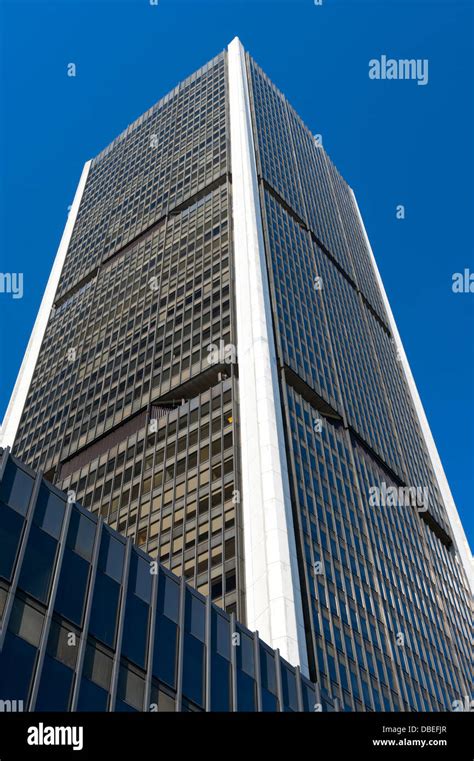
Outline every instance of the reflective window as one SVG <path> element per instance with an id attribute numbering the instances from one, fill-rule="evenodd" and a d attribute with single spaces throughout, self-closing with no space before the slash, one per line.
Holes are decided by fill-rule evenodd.
<path id="1" fill-rule="evenodd" d="M 0 555 L 0 576 L 11 582 L 13 567 L 18 550 L 20 538 L 24 521 L 22 517 L 16 512 L 5 506 L 0 503 L 0 545 L 2 549 Z"/>
<path id="2" fill-rule="evenodd" d="M 285 711 L 298 711 L 298 702 L 296 682 L 296 676 L 294 672 L 281 662 L 281 675 L 282 683 L 283 705 Z"/>
<path id="3" fill-rule="evenodd" d="M 2 480 L 0 484 L 0 501 L 8 505 L 16 511 L 23 515 L 26 514 L 33 486 L 33 479 L 9 460 Z"/>
<path id="4" fill-rule="evenodd" d="M 212 608 L 211 613 L 211 633 L 212 649 L 216 651 L 221 656 L 229 660 L 231 654 L 230 650 L 231 646 L 230 633 L 230 621 L 224 616 Z"/>
<path id="5" fill-rule="evenodd" d="M 153 662 L 153 675 L 166 684 L 174 688 L 176 685 L 176 667 L 177 645 L 177 627 L 175 623 L 171 621 L 163 615 L 158 614 L 156 621 Z"/>
<path id="6" fill-rule="evenodd" d="M 67 711 L 69 707 L 70 695 L 74 675 L 74 671 L 46 653 L 44 661 L 35 709 L 37 711 Z"/>
<path id="7" fill-rule="evenodd" d="M 125 656 L 143 668 L 145 667 L 148 624 L 149 607 L 133 594 L 127 601 L 126 615 L 123 636 L 122 651 Z"/>
<path id="8" fill-rule="evenodd" d="M 19 587 L 46 604 L 49 593 L 50 582 L 52 576 L 57 545 L 56 540 L 46 533 L 33 523 L 31 526 L 26 550 L 19 581 Z"/>
<path id="9" fill-rule="evenodd" d="M 79 626 L 81 625 L 86 591 L 88 580 L 90 567 L 88 562 L 74 552 L 68 547 L 66 547 L 63 558 L 55 604 L 55 610 Z"/>
<path id="10" fill-rule="evenodd" d="M 107 711 L 108 701 L 108 695 L 107 691 L 87 679 L 87 678 L 82 677 L 77 708 L 78 711 L 87 711 L 100 712 Z"/>
<path id="11" fill-rule="evenodd" d="M 274 654 L 260 643 L 260 663 L 262 694 L 262 711 L 276 711 L 278 706 L 277 693 L 276 668 Z"/>
<path id="12" fill-rule="evenodd" d="M 184 637 L 183 658 L 183 695 L 198 705 L 202 707 L 204 703 L 204 680 L 205 658 L 205 648 L 203 643 L 195 637 L 185 631 Z"/>
<path id="13" fill-rule="evenodd" d="M 99 569 L 117 582 L 121 582 L 125 550 L 125 545 L 117 539 L 111 536 L 111 534 L 105 529 L 102 534 L 100 551 L 99 556 Z"/>
<path id="14" fill-rule="evenodd" d="M 24 700 L 23 711 L 26 707 L 31 679 L 37 652 L 36 648 L 24 640 L 10 632 L 7 632 L 0 658 L 0 699 L 19 700 Z"/>
<path id="15" fill-rule="evenodd" d="M 34 521 L 38 527 L 58 540 L 60 533 L 65 511 L 65 501 L 49 490 L 43 482 L 40 488 L 34 515 Z"/>
<path id="16" fill-rule="evenodd" d="M 113 648 L 115 641 L 116 626 L 120 595 L 120 585 L 109 576 L 102 573 L 98 572 L 95 582 L 93 599 L 89 629 L 90 633 L 107 645 Z"/>
<path id="17" fill-rule="evenodd" d="M 179 606 L 180 588 L 178 582 L 163 573 L 160 573 L 158 587 L 158 611 L 171 620 L 177 622 L 179 617 Z"/>
<path id="18" fill-rule="evenodd" d="M 231 667 L 229 661 L 221 656 L 214 653 L 211 656 L 211 711 L 222 711 L 227 712 L 231 710 Z"/>
<path id="19" fill-rule="evenodd" d="M 89 561 L 91 560 L 96 530 L 96 525 L 92 520 L 81 514 L 78 510 L 73 508 L 71 515 L 68 531 L 67 542 L 67 546 L 76 553 Z"/>
<path id="20" fill-rule="evenodd" d="M 130 560 L 130 566 L 128 586 L 129 592 L 131 592 L 146 603 L 150 602 L 151 597 L 152 579 L 152 575 L 150 571 L 150 562 L 139 556 L 136 552 L 132 552 Z"/>
<path id="21" fill-rule="evenodd" d="M 238 669 L 237 672 L 237 699 L 238 711 L 247 712 L 254 712 L 256 709 L 255 694 L 256 687 L 254 679 Z"/>
<path id="22" fill-rule="evenodd" d="M 185 631 L 191 634 L 202 642 L 205 642 L 205 619 L 206 609 L 204 601 L 199 598 L 188 589 L 186 589 L 185 598 Z"/>

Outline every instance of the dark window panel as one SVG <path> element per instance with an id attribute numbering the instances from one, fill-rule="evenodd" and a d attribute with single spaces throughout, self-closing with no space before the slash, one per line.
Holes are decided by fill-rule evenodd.
<path id="1" fill-rule="evenodd" d="M 31 527 L 19 581 L 19 588 L 32 595 L 42 602 L 46 603 L 49 595 L 50 583 L 52 577 L 57 547 L 56 540 L 33 523 Z"/>
<path id="2" fill-rule="evenodd" d="M 18 513 L 6 506 L 0 503 L 0 545 L 1 549 L 0 556 L 0 576 L 10 582 L 12 578 L 13 568 L 17 554 L 24 520 Z"/>

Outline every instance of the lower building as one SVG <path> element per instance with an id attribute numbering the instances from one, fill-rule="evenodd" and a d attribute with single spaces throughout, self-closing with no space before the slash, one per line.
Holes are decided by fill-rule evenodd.
<path id="1" fill-rule="evenodd" d="M 27 711 L 312 711 L 333 708 L 319 701 L 316 686 L 246 627 L 150 557 L 79 504 L 70 502 L 65 494 L 10 454 L 9 450 L 0 451 L 0 711 L 22 710 Z"/>

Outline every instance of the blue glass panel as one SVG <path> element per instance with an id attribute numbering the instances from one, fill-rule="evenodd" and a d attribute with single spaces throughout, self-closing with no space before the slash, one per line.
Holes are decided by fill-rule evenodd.
<path id="1" fill-rule="evenodd" d="M 122 647 L 122 652 L 127 658 L 143 668 L 145 667 L 149 606 L 134 594 L 129 594 L 127 601 Z"/>
<path id="2" fill-rule="evenodd" d="M 115 633 L 120 590 L 120 586 L 113 579 L 99 572 L 96 578 L 89 631 L 101 641 L 113 648 L 115 639 Z"/>
<path id="3" fill-rule="evenodd" d="M 5 700 L 23 700 L 25 709 L 28 696 L 30 682 L 36 655 L 36 648 L 10 632 L 7 632 L 2 652 L 0 654 L 0 699 Z"/>
<path id="4" fill-rule="evenodd" d="M 119 699 L 117 699 L 115 705 L 115 711 L 118 712 L 137 712 L 139 711 L 135 708 L 134 708 L 127 703 Z"/>
<path id="5" fill-rule="evenodd" d="M 176 658 L 177 636 L 177 626 L 166 617 L 158 615 L 156 620 L 153 664 L 153 675 L 175 689 L 176 675 Z"/>
<path id="6" fill-rule="evenodd" d="M 34 515 L 34 521 L 41 529 L 55 538 L 59 538 L 60 533 L 65 511 L 65 501 L 49 490 L 43 482 L 40 488 Z"/>
<path id="7" fill-rule="evenodd" d="M 185 595 L 185 631 L 191 634 L 202 642 L 205 642 L 205 611 L 206 613 L 205 603 L 195 595 L 187 588 Z"/>
<path id="8" fill-rule="evenodd" d="M 119 540 L 111 536 L 107 530 L 103 530 L 99 555 L 99 569 L 119 583 L 121 580 L 123 567 L 125 547 Z"/>
<path id="9" fill-rule="evenodd" d="M 204 677 L 204 645 L 198 639 L 185 632 L 184 639 L 183 666 L 183 695 L 197 704 L 203 707 Z"/>
<path id="10" fill-rule="evenodd" d="M 237 649 L 237 667 L 246 673 L 250 676 L 254 676 L 254 640 L 238 628 L 238 632 L 240 636 L 240 643 Z"/>
<path id="11" fill-rule="evenodd" d="M 102 712 L 107 710 L 108 693 L 102 688 L 83 677 L 81 684 L 77 708 L 78 711 Z"/>
<path id="12" fill-rule="evenodd" d="M 230 711 L 230 664 L 228 660 L 214 653 L 211 659 L 211 711 L 222 711 L 226 712 Z"/>
<path id="13" fill-rule="evenodd" d="M 71 621 L 80 626 L 82 621 L 82 616 L 89 571 L 89 564 L 81 557 L 66 547 L 62 564 L 57 594 L 55 604 L 55 609 Z"/>
<path id="14" fill-rule="evenodd" d="M 81 514 L 77 508 L 73 508 L 71 514 L 67 539 L 67 546 L 76 553 L 80 555 L 87 560 L 91 560 L 96 530 L 96 525 L 92 520 Z"/>
<path id="15" fill-rule="evenodd" d="M 310 685 L 303 681 L 302 684 L 303 708 L 304 712 L 313 712 L 315 709 L 316 697 L 314 688 Z"/>
<path id="16" fill-rule="evenodd" d="M 0 503 L 0 545 L 1 549 L 0 556 L 0 576 L 10 581 L 12 576 L 13 568 L 18 549 L 24 519 L 16 512 L 5 506 Z"/>
<path id="17" fill-rule="evenodd" d="M 294 711 L 298 711 L 298 701 L 295 674 L 282 664 L 281 670 L 282 684 L 283 702 L 285 710 Z"/>
<path id="18" fill-rule="evenodd" d="M 237 674 L 237 697 L 238 711 L 248 711 L 252 712 L 256 710 L 255 701 L 255 683 L 254 679 L 238 669 Z"/>
<path id="19" fill-rule="evenodd" d="M 0 500 L 14 509 L 23 515 L 27 514 L 26 513 L 33 486 L 33 479 L 9 460 L 2 480 L 0 484 Z"/>
<path id="20" fill-rule="evenodd" d="M 56 540 L 44 532 L 33 523 L 31 527 L 26 550 L 19 581 L 19 587 L 24 591 L 29 593 L 44 603 L 47 601 L 56 552 L 57 544 Z"/>
<path id="21" fill-rule="evenodd" d="M 158 612 L 173 621 L 177 623 L 179 615 L 179 604 L 180 588 L 178 583 L 174 580 L 162 573 L 160 573 L 158 584 L 158 601 L 157 599 Z"/>
<path id="22" fill-rule="evenodd" d="M 260 644 L 260 663 L 262 687 L 275 694 L 277 693 L 275 659 L 272 653 L 271 653 Z"/>
<path id="23" fill-rule="evenodd" d="M 276 712 L 278 709 L 278 701 L 275 695 L 262 687 L 262 711 L 267 712 Z"/>
<path id="24" fill-rule="evenodd" d="M 67 711 L 69 707 L 69 703 L 71 688 L 74 672 L 66 666 L 50 656 L 46 654 L 41 675 L 41 679 L 35 709 L 37 711 Z"/>
<path id="25" fill-rule="evenodd" d="M 220 655 L 229 660 L 230 660 L 230 622 L 222 615 L 218 614 L 216 610 L 212 608 L 211 615 L 211 626 L 212 648 L 214 650 Z"/>
<path id="26" fill-rule="evenodd" d="M 144 602 L 149 603 L 151 599 L 152 576 L 150 572 L 150 563 L 143 558 L 138 556 L 136 552 L 132 550 L 130 561 L 130 572 L 128 585 L 128 589 L 143 600 Z"/>

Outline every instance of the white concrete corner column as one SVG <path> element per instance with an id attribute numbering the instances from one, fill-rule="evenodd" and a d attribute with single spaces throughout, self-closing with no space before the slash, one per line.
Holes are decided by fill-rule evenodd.
<path id="1" fill-rule="evenodd" d="M 258 631 L 263 640 L 280 651 L 281 655 L 293 665 L 300 665 L 302 673 L 309 674 L 301 595 L 291 504 L 275 346 L 259 196 L 244 48 L 236 37 L 228 47 L 228 58 L 235 283 L 239 373 L 241 450 L 242 454 L 242 492 L 247 624 L 250 629 Z"/>
<path id="2" fill-rule="evenodd" d="M 29 390 L 56 293 L 78 212 L 90 168 L 91 162 L 87 161 L 84 165 L 80 179 L 51 271 L 23 359 L 7 409 L 4 418 L 0 434 L 0 446 L 4 447 L 13 445 Z"/>
<path id="3" fill-rule="evenodd" d="M 370 243 L 354 192 L 350 189 L 354 204 L 361 226 L 383 302 L 386 310 L 390 328 L 398 350 L 401 363 L 426 446 L 451 527 L 456 547 L 470 586 L 471 594 L 474 594 L 474 584 L 473 559 L 465 533 L 449 485 L 423 406 L 402 342 L 395 320 Z"/>

